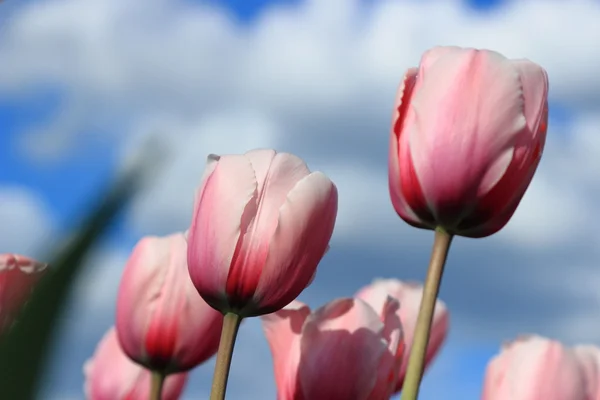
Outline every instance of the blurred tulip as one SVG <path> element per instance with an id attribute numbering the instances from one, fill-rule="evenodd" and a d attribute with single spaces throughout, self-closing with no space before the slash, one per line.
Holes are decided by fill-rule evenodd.
<path id="1" fill-rule="evenodd" d="M 414 226 L 428 229 L 443 228 L 447 233 L 471 237 L 484 237 L 499 231 L 511 218 L 532 179 L 541 157 L 546 135 L 548 110 L 547 104 L 548 84 L 547 73 L 539 66 L 526 60 L 509 60 L 496 52 L 452 47 L 436 47 L 423 54 L 419 68 L 409 68 L 397 94 L 391 132 L 389 167 L 389 185 L 392 202 L 396 211 L 405 221 Z"/>
<path id="2" fill-rule="evenodd" d="M 93 357 L 84 364 L 85 385 L 84 389 L 87 400 L 146 400 L 150 399 L 151 377 L 151 372 L 130 360 L 123 352 L 119 344 L 116 331 L 113 326 L 104 336 L 99 343 Z M 162 400 L 177 400 L 181 395 L 187 380 L 187 373 L 181 373 L 168 376 L 162 389 Z"/>
<path id="3" fill-rule="evenodd" d="M 577 346 L 573 349 L 579 360 L 584 376 L 586 384 L 586 400 L 600 400 L 600 348 L 590 345 L 580 345 L 582 346 Z"/>
<path id="4" fill-rule="evenodd" d="M 485 377 L 482 400 L 590 400 L 586 395 L 585 374 L 578 361 L 578 357 L 573 350 L 565 347 L 558 342 L 537 336 L 530 336 L 520 338 L 513 342 L 504 346 L 502 350 L 488 365 Z"/>
<path id="5" fill-rule="evenodd" d="M 396 299 L 400 305 L 397 314 L 401 321 L 404 335 L 405 353 L 409 354 L 417 321 L 421 301 L 423 294 L 423 285 L 411 282 L 404 282 L 394 279 L 376 280 L 370 285 L 363 288 L 357 293 L 356 297 L 365 301 L 378 312 L 382 312 L 389 296 Z M 449 327 L 449 315 L 446 306 L 441 300 L 437 300 L 434 312 L 431 333 L 425 359 L 426 367 L 430 364 L 440 349 L 446 338 Z M 399 392 L 402 388 L 409 358 L 405 356 L 400 358 L 402 363 L 395 391 Z"/>
<path id="6" fill-rule="evenodd" d="M 367 304 L 359 299 L 337 299 L 312 313 L 306 305 L 295 301 L 282 310 L 262 317 L 264 330 L 272 352 L 279 400 L 349 399 L 358 400 L 374 400 L 389 399 L 394 389 L 400 364 L 396 356 L 401 349 L 402 333 L 400 321 L 396 314 L 398 303 L 389 297 L 380 316 Z"/>
<path id="7" fill-rule="evenodd" d="M 4 331 L 11 325 L 22 306 L 28 299 L 34 286 L 46 271 L 47 265 L 27 257 L 15 254 L 0 254 L 0 333 Z"/>
<path id="8" fill-rule="evenodd" d="M 183 235 L 179 233 L 164 237 L 145 237 L 137 244 L 130 257 L 125 268 L 118 292 L 116 326 L 121 345 L 125 353 L 133 360 L 150 369 L 166 373 L 180 372 L 189 370 L 213 356 L 218 348 L 223 316 L 206 304 L 198 294 L 189 277 L 186 260 L 187 245 Z"/>
<path id="9" fill-rule="evenodd" d="M 310 282 L 326 250 L 333 231 L 337 212 L 337 188 L 323 173 L 310 171 L 302 160 L 294 155 L 267 150 L 255 150 L 242 155 L 210 156 L 201 187 L 197 194 L 195 208 L 188 238 L 188 259 L 190 275 L 198 291 L 210 305 L 224 313 L 230 312 L 245 317 L 267 314 L 282 308 L 296 298 Z"/>

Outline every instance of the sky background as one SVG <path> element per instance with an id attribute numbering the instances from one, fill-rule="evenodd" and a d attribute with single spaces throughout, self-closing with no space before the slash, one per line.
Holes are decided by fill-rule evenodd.
<path id="1" fill-rule="evenodd" d="M 270 147 L 302 156 L 313 170 L 322 170 L 337 184 L 340 194 L 338 219 L 330 251 L 320 265 L 316 280 L 299 298 L 315 307 L 340 296 L 350 296 L 376 277 L 423 280 L 433 233 L 409 227 L 393 212 L 387 189 L 387 149 L 394 95 L 406 69 L 417 65 L 423 52 L 436 44 L 495 49 L 511 58 L 527 58 L 547 68 L 550 81 L 550 122 L 546 149 L 536 177 L 511 222 L 499 234 L 480 240 L 457 238 L 453 243 L 440 296 L 451 312 L 451 329 L 446 345 L 424 379 L 421 400 L 478 400 L 486 364 L 504 341 L 531 331 L 570 343 L 600 343 L 600 237 L 596 231 L 600 215 L 600 52 L 592 50 L 600 43 L 600 2 L 590 0 L 554 1 L 331 0 L 249 1 L 149 0 L 5 0 L 0 6 L 0 251 L 42 256 L 86 212 L 99 192 L 150 136 L 159 141 L 172 156 L 93 253 L 71 296 L 70 308 L 61 322 L 60 335 L 42 398 L 52 400 L 83 399 L 82 366 L 105 331 L 113 324 L 117 285 L 129 251 L 142 235 L 160 235 L 188 229 L 193 197 L 208 153 L 240 153 L 256 147 Z M 261 400 L 275 398 L 270 354 L 258 320 L 249 320 L 241 327 L 227 397 Z M 183 399 L 208 399 L 213 360 L 194 370 Z"/>

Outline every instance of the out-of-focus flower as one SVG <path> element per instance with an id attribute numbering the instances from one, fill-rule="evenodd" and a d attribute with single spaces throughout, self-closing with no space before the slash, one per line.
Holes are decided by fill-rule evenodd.
<path id="1" fill-rule="evenodd" d="M 34 286 L 43 275 L 47 268 L 47 264 L 35 260 L 25 256 L 14 254 L 0 254 L 0 334 L 4 331 L 11 325 L 22 306 L 28 299 Z"/>
<path id="2" fill-rule="evenodd" d="M 116 326 L 121 345 L 125 353 L 133 360 L 150 369 L 170 373 L 186 371 L 205 361 L 216 353 L 219 342 L 223 316 L 205 303 L 198 294 L 189 277 L 186 260 L 187 245 L 183 234 L 179 233 L 164 237 L 144 237 L 136 246 L 127 262 L 118 292 Z"/>
<path id="3" fill-rule="evenodd" d="M 254 150 L 242 155 L 210 156 L 201 185 L 197 193 L 195 208 L 188 238 L 188 261 L 191 278 L 202 297 L 212 306 L 224 313 L 232 312 L 244 317 L 262 315 L 281 309 L 297 297 L 310 282 L 326 250 L 333 231 L 337 212 L 337 188 L 323 173 L 310 171 L 302 160 L 294 155 L 267 150 Z"/>
<path id="4" fill-rule="evenodd" d="M 380 315 L 371 307 L 360 299 L 337 299 L 312 313 L 306 305 L 295 301 L 282 310 L 262 317 L 264 330 L 272 352 L 279 400 L 351 399 L 356 400 L 374 400 L 389 399 L 394 390 L 400 365 L 397 356 L 401 348 L 402 334 L 400 321 L 396 314 L 398 303 L 389 297 Z"/>
<path id="5" fill-rule="evenodd" d="M 113 326 L 104 336 L 99 343 L 93 357 L 86 362 L 84 366 L 85 384 L 84 389 L 87 400 L 148 400 L 150 395 L 151 381 L 151 372 L 130 360 L 123 352 L 119 344 L 116 331 Z M 187 373 L 181 373 L 167 376 L 162 389 L 162 400 L 177 400 L 181 395 L 187 379 Z"/>
<path id="6" fill-rule="evenodd" d="M 384 309 L 388 296 L 398 300 L 400 305 L 397 314 L 402 324 L 404 335 L 405 352 L 409 355 L 412 344 L 421 301 L 423 294 L 423 285 L 412 282 L 404 282 L 394 279 L 380 279 L 363 288 L 357 293 L 356 297 L 363 300 L 373 307 L 378 313 Z M 449 315 L 446 306 L 441 300 L 437 300 L 433 317 L 431 333 L 425 359 L 425 367 L 431 363 L 443 344 L 449 328 Z M 396 387 L 396 392 L 401 391 L 406 372 L 409 356 L 401 357 L 402 365 Z"/>
<path id="7" fill-rule="evenodd" d="M 574 346 L 574 351 L 578 358 L 583 372 L 586 384 L 586 400 L 600 400 L 600 348 L 590 345 Z"/>
<path id="8" fill-rule="evenodd" d="M 579 363 L 576 353 L 558 342 L 537 336 L 529 336 L 520 338 L 513 342 L 504 346 L 499 355 L 492 359 L 487 368 L 484 384 L 482 400 L 589 400 L 586 394 L 586 383 L 585 374 Z"/>
<path id="9" fill-rule="evenodd" d="M 391 132 L 389 168 L 389 185 L 392 202 L 396 211 L 405 221 L 414 226 L 428 229 L 443 228 L 447 233 L 471 237 L 484 237 L 497 232 L 509 221 L 532 179 L 541 157 L 546 137 L 548 109 L 547 103 L 548 85 L 547 74 L 543 68 L 527 60 L 510 60 L 493 51 L 444 47 L 436 47 L 424 53 L 419 68 L 409 68 L 397 94 Z"/>

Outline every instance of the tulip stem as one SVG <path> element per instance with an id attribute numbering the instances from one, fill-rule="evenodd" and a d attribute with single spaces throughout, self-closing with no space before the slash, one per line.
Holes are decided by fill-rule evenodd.
<path id="1" fill-rule="evenodd" d="M 440 228 L 435 229 L 435 237 L 429 266 L 424 286 L 423 297 L 421 302 L 407 369 L 403 386 L 401 400 L 417 400 L 419 392 L 419 388 L 424 369 L 426 353 L 429 340 L 434 311 L 446 261 L 453 236 Z"/>
<path id="2" fill-rule="evenodd" d="M 162 400 L 162 390 L 165 378 L 165 374 L 159 371 L 151 371 L 151 383 L 150 400 Z"/>
<path id="3" fill-rule="evenodd" d="M 242 317 L 234 313 L 226 313 L 224 317 L 221 336 L 217 356 L 213 378 L 210 400 L 224 400 L 226 391 L 227 383 L 232 357 L 234 347 L 239 327 L 242 320 Z"/>

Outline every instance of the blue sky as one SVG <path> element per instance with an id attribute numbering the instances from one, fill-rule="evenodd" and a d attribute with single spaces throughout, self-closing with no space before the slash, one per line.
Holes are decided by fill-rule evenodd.
<path id="1" fill-rule="evenodd" d="M 441 294 L 451 313 L 451 332 L 444 350 L 425 378 L 422 399 L 477 399 L 485 366 L 503 341 L 531 331 L 569 342 L 600 342 L 597 262 L 600 245 L 589 222 L 599 217 L 600 182 L 595 175 L 600 161 L 600 83 L 596 78 L 600 57 L 587 51 L 600 40 L 600 32 L 591 28 L 600 16 L 600 6 L 592 0 L 560 5 L 556 2 L 440 1 L 213 1 L 209 2 L 146 0 L 119 1 L 35 0 L 23 3 L 7 2 L 0 5 L 0 18 L 7 21 L 0 29 L 0 201 L 0 251 L 40 254 L 82 214 L 98 192 L 144 139 L 156 133 L 173 157 L 149 188 L 143 192 L 91 258 L 72 297 L 72 305 L 64 321 L 44 399 L 83 399 L 81 365 L 93 352 L 96 343 L 113 321 L 115 291 L 126 255 L 140 236 L 186 229 L 193 195 L 207 153 L 236 153 L 255 147 L 274 147 L 301 155 L 311 167 L 329 174 L 340 189 L 340 212 L 331 250 L 320 267 L 316 281 L 300 298 L 315 307 L 338 296 L 348 296 L 377 277 L 423 280 L 432 233 L 407 227 L 394 213 L 388 200 L 386 181 L 387 147 L 391 100 L 406 68 L 417 64 L 421 53 L 432 45 L 445 44 L 491 48 L 514 58 L 528 57 L 548 69 L 551 88 L 550 130 L 545 154 L 531 189 L 506 230 L 486 240 L 455 240 Z M 237 343 L 229 398 L 274 399 L 270 357 L 257 320 L 246 322 Z M 206 396 L 212 370 L 212 361 L 194 372 L 185 399 L 200 399 Z"/>

